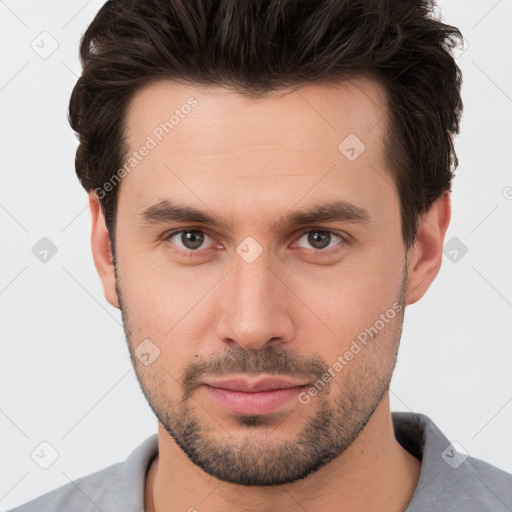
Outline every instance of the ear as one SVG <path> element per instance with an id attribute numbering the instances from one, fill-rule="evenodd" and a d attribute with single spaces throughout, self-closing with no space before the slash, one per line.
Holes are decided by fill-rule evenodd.
<path id="1" fill-rule="evenodd" d="M 96 269 L 102 282 L 106 299 L 114 307 L 119 308 L 119 304 L 116 289 L 116 281 L 112 259 L 112 255 L 110 241 L 106 226 L 103 212 L 99 201 L 92 191 L 89 194 L 89 203 L 92 219 L 92 226 L 91 241 L 93 257 Z"/>
<path id="2" fill-rule="evenodd" d="M 444 240 L 451 216 L 451 201 L 449 192 L 445 192 L 442 196 L 435 201 L 427 212 L 420 217 L 416 239 L 414 244 L 407 252 L 408 270 L 408 280 L 406 296 L 406 304 L 410 305 L 419 300 L 426 292 L 440 270 L 442 261 Z"/>

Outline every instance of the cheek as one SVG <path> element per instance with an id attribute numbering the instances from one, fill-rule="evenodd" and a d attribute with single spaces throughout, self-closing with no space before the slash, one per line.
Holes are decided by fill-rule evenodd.
<path id="1" fill-rule="evenodd" d="M 172 263 L 159 248 L 153 250 L 129 249 L 126 241 L 124 249 L 120 247 L 118 254 L 118 276 L 124 302 L 129 306 L 131 315 L 136 317 L 142 327 L 149 325 L 165 332 L 178 322 L 183 317 L 214 287 L 219 278 L 219 271 L 212 267 L 202 266 L 179 266 Z"/>
<path id="2" fill-rule="evenodd" d="M 360 330 L 375 323 L 381 314 L 385 313 L 395 302 L 399 300 L 403 269 L 395 262 L 388 265 L 388 270 L 384 271 L 380 266 L 359 262 L 360 263 L 343 265 L 336 269 L 325 269 L 303 274 L 299 277 L 291 275 L 288 278 L 296 295 L 309 307 L 308 312 L 303 305 L 299 308 L 307 316 L 309 325 L 317 322 L 319 331 L 341 341 L 356 334 Z M 291 297 L 290 304 L 295 304 L 299 307 L 297 300 Z M 392 270 L 391 265 L 397 267 Z"/>
<path id="3" fill-rule="evenodd" d="M 148 339 L 155 344 L 159 351 L 159 356 L 148 368 L 141 366 L 140 371 L 150 386 L 170 386 L 174 389 L 185 369 L 203 349 L 204 340 L 212 339 L 206 334 L 209 327 L 204 319 L 208 310 L 212 305 L 202 286 L 192 279 L 173 278 L 172 274 L 165 278 L 154 279 L 155 275 L 150 272 L 147 276 L 134 272 L 126 272 L 120 280 L 123 301 L 129 332 L 129 342 L 134 351 L 142 341 Z"/>
<path id="4" fill-rule="evenodd" d="M 135 370 L 143 391 L 150 403 L 157 407 L 162 413 L 162 408 L 168 408 L 172 409 L 179 406 L 183 391 L 179 383 L 179 378 L 182 372 L 181 368 L 170 365 L 168 360 L 165 359 L 163 354 L 158 358 L 149 366 L 145 366 L 141 364 L 137 364 Z"/>

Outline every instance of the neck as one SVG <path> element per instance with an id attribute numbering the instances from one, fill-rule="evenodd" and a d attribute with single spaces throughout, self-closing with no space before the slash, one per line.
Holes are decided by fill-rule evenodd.
<path id="1" fill-rule="evenodd" d="M 364 510 L 368 512 L 386 510 L 405 510 L 414 492 L 419 478 L 421 463 L 398 444 L 394 435 L 389 404 L 389 396 L 387 392 L 365 427 L 346 451 L 328 464 L 306 478 L 292 483 L 273 487 L 242 486 L 221 481 L 209 475 L 193 464 L 159 423 L 159 455 L 150 468 L 146 484 L 146 512 L 169 512 L 206 509 L 210 512 L 219 512 L 227 510 L 250 510 L 256 512 L 268 512 L 278 510 L 303 510 L 328 512 L 342 510 L 346 512 Z"/>

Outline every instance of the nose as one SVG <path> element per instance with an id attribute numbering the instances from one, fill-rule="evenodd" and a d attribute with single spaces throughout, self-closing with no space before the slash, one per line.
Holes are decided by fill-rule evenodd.
<path id="1" fill-rule="evenodd" d="M 222 313 L 217 328 L 218 338 L 229 344 L 237 344 L 247 350 L 260 350 L 270 343 L 279 344 L 288 342 L 293 339 L 294 331 L 294 325 L 289 310 L 291 306 L 290 292 L 282 280 L 276 277 L 276 272 L 269 267 L 268 259 L 263 254 L 255 261 L 249 264 L 241 258 L 235 258 L 234 267 L 228 275 L 224 288 Z"/>

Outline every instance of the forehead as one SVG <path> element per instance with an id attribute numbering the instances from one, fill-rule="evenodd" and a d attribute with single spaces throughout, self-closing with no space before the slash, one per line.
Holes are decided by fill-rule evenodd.
<path id="1" fill-rule="evenodd" d="M 349 130 L 370 143 L 370 132 L 384 119 L 386 112 L 385 93 L 378 83 L 368 78 L 361 77 L 343 82 L 317 82 L 297 88 L 273 91 L 260 98 L 249 98 L 238 92 L 221 87 L 209 87 L 181 84 L 169 81 L 162 81 L 150 84 L 137 92 L 128 105 L 125 126 L 130 145 L 134 147 L 150 133 L 158 139 L 170 134 L 161 124 L 170 123 L 173 136 L 190 136 L 190 145 L 198 152 L 220 152 L 247 146 L 247 142 L 288 145 L 292 150 L 313 149 L 318 142 L 335 142 Z M 376 133 L 377 137 L 384 127 L 384 122 Z M 198 139 L 202 135 L 208 135 L 207 139 Z"/>
<path id="2" fill-rule="evenodd" d="M 186 195 L 189 203 L 210 204 L 225 199 L 232 205 L 256 202 L 263 207 L 266 201 L 275 208 L 288 197 L 290 202 L 298 201 L 307 194 L 310 200 L 328 194 L 334 199 L 350 199 L 355 193 L 364 204 L 389 200 L 395 192 L 383 188 L 393 188 L 391 176 L 387 175 L 384 160 L 384 136 L 387 123 L 385 93 L 375 81 L 363 77 L 340 83 L 313 83 L 300 88 L 283 90 L 258 98 L 249 98 L 232 90 L 220 87 L 209 88 L 166 81 L 150 84 L 135 94 L 128 107 L 125 120 L 125 136 L 131 152 L 125 158 L 133 162 L 121 183 L 120 199 L 128 194 L 132 203 L 147 207 L 151 202 Z"/>

